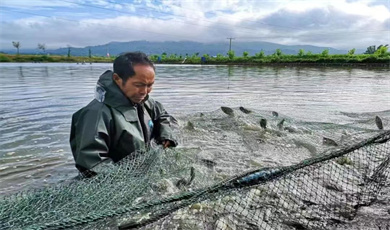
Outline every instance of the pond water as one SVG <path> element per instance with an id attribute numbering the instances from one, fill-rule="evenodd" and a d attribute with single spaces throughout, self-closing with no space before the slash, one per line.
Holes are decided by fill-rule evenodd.
<path id="1" fill-rule="evenodd" d="M 216 110 L 223 106 L 237 107 L 242 106 L 252 109 L 267 111 L 276 111 L 281 114 L 307 121 L 343 123 L 349 121 L 345 114 L 390 111 L 390 69 L 384 69 L 275 67 L 209 66 L 193 65 L 156 65 L 156 82 L 151 96 L 164 104 L 165 108 L 174 116 L 181 117 L 199 112 L 207 112 Z M 69 145 L 69 133 L 72 114 L 92 100 L 97 79 L 106 70 L 112 68 L 112 64 L 98 64 L 30 63 L 0 63 L 0 193 L 8 193 L 22 189 L 38 187 L 77 175 Z"/>

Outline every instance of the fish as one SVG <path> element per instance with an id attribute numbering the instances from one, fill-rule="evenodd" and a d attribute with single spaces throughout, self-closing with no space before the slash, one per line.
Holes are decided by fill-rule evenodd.
<path id="1" fill-rule="evenodd" d="M 232 108 L 231 110 L 231 108 L 222 106 L 221 109 L 224 113 L 230 116 L 234 116 L 234 112 Z"/>
<path id="2" fill-rule="evenodd" d="M 279 130 L 282 130 L 283 129 L 283 125 L 285 121 L 285 119 L 282 119 L 277 125 L 277 128 L 278 126 Z"/>
<path id="3" fill-rule="evenodd" d="M 325 181 L 324 183 L 324 187 L 327 189 L 335 191 L 342 192 L 343 190 L 343 188 L 339 185 L 335 183 L 333 183 L 329 181 Z"/>
<path id="4" fill-rule="evenodd" d="M 176 187 L 181 188 L 185 186 L 186 186 L 187 182 L 186 179 L 183 178 L 179 180 L 176 182 Z"/>
<path id="5" fill-rule="evenodd" d="M 325 145 L 334 146 L 338 146 L 337 142 L 329 138 L 325 137 L 323 137 L 323 144 Z"/>
<path id="6" fill-rule="evenodd" d="M 308 229 L 304 224 L 300 223 L 298 219 L 294 219 L 290 220 L 284 220 L 281 222 L 285 225 L 292 227 L 294 229 L 301 229 L 303 230 Z"/>
<path id="7" fill-rule="evenodd" d="M 195 129 L 194 124 L 190 121 L 188 121 L 186 127 L 185 128 L 189 130 L 194 130 Z"/>
<path id="8" fill-rule="evenodd" d="M 264 129 L 268 128 L 267 127 L 267 120 L 263 118 L 260 120 L 260 126 Z"/>
<path id="9" fill-rule="evenodd" d="M 293 127 L 284 127 L 284 131 L 285 130 L 291 133 L 298 133 L 298 129 Z"/>
<path id="10" fill-rule="evenodd" d="M 189 185 L 190 185 L 194 179 L 195 177 L 195 169 L 196 168 L 192 167 L 190 169 L 190 178 L 188 186 Z"/>
<path id="11" fill-rule="evenodd" d="M 298 147 L 302 147 L 307 149 L 311 154 L 316 154 L 317 152 L 317 151 L 316 147 L 309 143 L 302 141 L 293 139 L 294 144 Z"/>
<path id="12" fill-rule="evenodd" d="M 239 106 L 240 111 L 241 111 L 246 114 L 248 114 L 252 112 L 252 111 L 245 108 L 241 106 L 240 108 Z"/>
<path id="13" fill-rule="evenodd" d="M 376 116 L 375 119 L 376 126 L 377 126 L 379 130 L 383 130 L 383 124 L 382 119 L 378 116 Z"/>
<path id="14" fill-rule="evenodd" d="M 217 165 L 217 163 L 211 160 L 205 159 L 201 159 L 201 162 L 205 163 L 207 167 L 212 168 Z"/>
<path id="15" fill-rule="evenodd" d="M 278 117 L 278 113 L 276 111 L 272 111 L 272 116 L 277 117 Z"/>
<path id="16" fill-rule="evenodd" d="M 303 203 L 309 206 L 312 205 L 317 205 L 318 203 L 308 200 L 302 200 Z"/>
<path id="17" fill-rule="evenodd" d="M 191 184 L 195 177 L 195 169 L 196 168 L 192 167 L 190 169 L 190 176 L 189 180 L 187 180 L 183 178 L 181 179 L 176 182 L 176 186 L 179 188 L 181 188 L 185 186 L 187 186 Z"/>

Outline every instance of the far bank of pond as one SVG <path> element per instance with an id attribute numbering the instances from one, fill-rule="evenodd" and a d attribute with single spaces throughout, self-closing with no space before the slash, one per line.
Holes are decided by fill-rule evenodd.
<path id="1" fill-rule="evenodd" d="M 250 56 L 221 56 L 223 55 L 211 56 L 205 55 L 201 57 L 196 55 L 188 56 L 184 56 L 172 55 L 168 56 L 164 55 L 151 55 L 150 58 L 153 62 L 161 64 L 190 64 L 233 65 L 253 65 L 276 66 L 327 66 L 364 67 L 390 67 L 390 53 L 386 53 L 385 55 L 367 54 L 359 54 L 355 55 L 343 54 L 339 54 L 335 55 L 329 54 L 286 55 L 282 54 L 278 55 Z M 82 64 L 89 63 L 112 63 L 116 56 L 105 57 L 101 56 L 93 56 L 89 57 L 85 56 L 76 56 L 46 55 L 10 54 L 0 54 L 0 62 L 39 62 L 48 63 L 52 62 L 71 63 L 78 63 Z"/>

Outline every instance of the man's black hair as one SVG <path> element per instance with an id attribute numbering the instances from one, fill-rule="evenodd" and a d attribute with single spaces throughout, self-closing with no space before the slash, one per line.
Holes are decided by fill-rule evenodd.
<path id="1" fill-rule="evenodd" d="M 122 79 L 124 83 L 128 80 L 127 79 L 135 75 L 135 72 L 133 67 L 138 64 L 151 66 L 155 71 L 155 68 L 153 62 L 147 57 L 145 53 L 139 52 L 127 52 L 121 54 L 114 60 L 113 69 L 114 73 L 118 74 L 118 76 Z"/>

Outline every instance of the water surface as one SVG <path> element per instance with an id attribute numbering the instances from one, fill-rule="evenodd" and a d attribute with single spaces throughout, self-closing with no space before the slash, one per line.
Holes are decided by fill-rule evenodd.
<path id="1" fill-rule="evenodd" d="M 221 106 L 229 106 L 234 107 L 243 106 L 257 110 L 272 111 L 307 121 L 334 122 L 338 123 L 349 122 L 345 114 L 354 113 L 366 113 L 390 110 L 390 69 L 354 69 L 332 68 L 263 67 L 172 65 L 157 65 L 156 82 L 151 96 L 162 103 L 171 114 L 181 117 L 198 112 L 214 111 Z M 6 193 L 21 189 L 39 186 L 75 176 L 76 172 L 68 141 L 72 114 L 92 100 L 96 82 L 100 74 L 111 68 L 112 64 L 88 64 L 84 65 L 55 63 L 7 63 L 0 65 L 0 193 Z"/>

